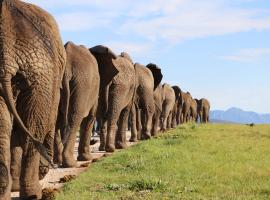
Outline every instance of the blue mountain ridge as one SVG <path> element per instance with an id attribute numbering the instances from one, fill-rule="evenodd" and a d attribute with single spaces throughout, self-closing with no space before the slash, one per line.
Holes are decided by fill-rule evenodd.
<path id="1" fill-rule="evenodd" d="M 238 123 L 245 124 L 249 123 L 262 124 L 270 124 L 270 114 L 257 114 L 259 113 L 249 111 L 245 111 L 239 108 L 233 107 L 225 111 L 221 110 L 214 110 L 210 112 L 210 121 L 215 122 L 225 122 Z"/>

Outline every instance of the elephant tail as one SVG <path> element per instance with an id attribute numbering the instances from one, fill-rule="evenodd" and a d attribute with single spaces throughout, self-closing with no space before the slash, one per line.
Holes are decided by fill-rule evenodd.
<path id="1" fill-rule="evenodd" d="M 32 140 L 37 149 L 41 155 L 43 157 L 53 166 L 54 166 L 50 157 L 47 152 L 47 150 L 45 146 L 38 140 L 37 140 L 31 132 L 27 129 L 19 115 L 17 111 L 13 97 L 12 89 L 11 84 L 11 76 L 12 75 L 8 74 L 1 80 L 3 92 L 5 97 L 6 103 L 10 112 L 13 114 L 14 118 L 18 124 L 22 129 Z"/>
<path id="2" fill-rule="evenodd" d="M 65 72 L 63 80 L 63 94 L 61 98 L 63 98 L 63 116 L 64 120 L 63 121 L 64 125 L 64 129 L 62 135 L 62 143 L 64 144 L 66 143 L 69 136 L 69 127 L 68 116 L 69 108 L 70 96 L 70 92 L 69 81 L 67 76 L 67 72 Z"/>

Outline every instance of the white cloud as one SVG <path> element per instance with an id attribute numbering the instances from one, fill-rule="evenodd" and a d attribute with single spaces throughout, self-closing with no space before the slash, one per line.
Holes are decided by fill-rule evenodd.
<path id="1" fill-rule="evenodd" d="M 225 60 L 231 61 L 244 62 L 250 62 L 259 61 L 270 57 L 270 48 L 253 48 L 249 49 L 242 49 L 238 52 L 234 54 L 226 56 L 222 56 L 221 58 Z"/>
<path id="2" fill-rule="evenodd" d="M 128 0 L 124 1 L 116 0 L 110 2 L 103 0 L 71 0 L 67 1 L 61 0 L 50 0 L 46 1 L 36 0 L 28 0 L 28 1 L 44 7 L 48 9 L 61 9 L 67 13 L 61 14 L 56 14 L 56 18 L 62 31 L 74 31 L 89 30 L 97 27 L 105 27 L 109 24 L 116 27 L 113 31 L 117 34 L 130 35 L 138 36 L 151 41 L 156 41 L 161 39 L 173 43 L 177 43 L 186 40 L 234 33 L 253 30 L 260 31 L 270 29 L 270 10 L 260 10 L 249 8 L 241 8 L 230 5 L 234 1 L 217 0 L 192 1 L 190 0 L 168 0 L 165 2 L 162 0 L 134 1 Z M 92 10 L 86 13 L 80 10 Z M 108 10 L 110 13 L 108 16 Z"/>
<path id="3" fill-rule="evenodd" d="M 209 1 L 207 0 L 194 3 L 194 1 L 180 1 L 180 3 L 171 2 L 168 0 L 165 5 L 163 0 L 161 4 L 157 1 L 150 1 L 150 5 L 145 5 L 145 11 L 143 13 L 139 11 L 143 16 L 135 18 L 134 20 L 127 21 L 123 25 L 122 29 L 124 33 L 129 32 L 129 33 L 134 32 L 149 39 L 154 40 L 164 39 L 173 43 L 191 39 L 211 36 L 222 35 L 239 32 L 254 30 L 261 31 L 261 30 L 270 29 L 270 15 L 267 17 L 259 17 L 261 13 L 267 11 L 246 9 L 233 8 L 225 4 L 221 1 Z M 146 9 L 151 5 L 155 5 L 156 9 L 152 12 L 159 11 L 160 14 L 155 17 L 148 17 L 152 14 L 146 11 Z M 132 12 L 137 13 L 137 9 Z M 170 6 L 174 4 L 174 7 Z"/>
<path id="4" fill-rule="evenodd" d="M 82 31 L 90 30 L 98 27 L 102 27 L 107 26 L 110 24 L 110 20 L 108 20 L 109 14 L 107 14 L 105 18 L 102 17 L 97 15 L 96 13 L 84 12 L 76 12 L 72 13 L 68 13 L 62 14 L 56 16 L 56 19 L 59 25 L 61 31 L 71 31 L 75 32 Z"/>

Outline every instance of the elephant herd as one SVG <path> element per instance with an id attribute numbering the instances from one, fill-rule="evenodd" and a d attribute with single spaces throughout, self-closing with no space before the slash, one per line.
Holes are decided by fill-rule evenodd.
<path id="1" fill-rule="evenodd" d="M 126 131 L 129 127 L 131 131 L 131 142 L 148 139 L 164 131 L 190 121 L 208 123 L 210 106 L 207 99 L 193 99 L 189 92 L 183 92 L 179 87 L 161 83 L 163 77 L 161 69 L 154 63 L 144 65 L 133 62 L 132 58 L 124 52 L 117 56 L 109 47 L 100 45 L 90 48 L 70 42 L 63 45 L 56 22 L 52 16 L 37 6 L 17 0 L 1 0 L 0 25 L 0 154 L 0 199 L 10 199 L 10 191 L 20 191 L 20 199 L 41 199 L 42 194 L 39 180 L 43 178 L 51 167 L 75 167 L 74 151 L 78 130 L 80 130 L 80 136 L 77 160 L 84 161 L 91 160 L 90 143 L 93 130 L 98 131 L 100 138 L 99 151 L 113 152 L 117 149 L 123 149 L 127 147 L 126 138 Z"/>

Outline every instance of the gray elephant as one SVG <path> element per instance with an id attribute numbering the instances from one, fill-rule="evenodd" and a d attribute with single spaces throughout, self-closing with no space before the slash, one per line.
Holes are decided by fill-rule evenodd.
<path id="1" fill-rule="evenodd" d="M 175 93 L 175 102 L 172 115 L 172 127 L 174 128 L 181 123 L 181 116 L 183 105 L 183 99 L 182 92 L 180 88 L 181 87 L 175 86 L 172 87 Z"/>
<path id="2" fill-rule="evenodd" d="M 162 78 L 161 70 L 154 64 L 149 63 L 146 67 L 138 63 L 134 65 L 136 73 L 136 89 L 135 100 L 132 108 L 131 117 L 131 136 L 130 141 L 133 142 L 137 141 L 137 139 L 144 139 L 149 139 L 151 136 L 152 123 L 152 119 L 155 109 L 154 92 L 157 86 Z M 125 55 L 127 54 L 122 54 Z"/>
<path id="3" fill-rule="evenodd" d="M 121 56 L 115 55 L 109 48 L 105 46 L 100 45 L 89 49 L 90 51 L 95 57 L 98 63 L 101 83 L 100 81 L 99 105 L 98 106 L 97 117 L 100 128 L 100 145 L 99 149 L 104 150 L 108 152 L 114 152 L 115 148 L 122 149 L 127 147 L 126 140 L 126 130 L 128 119 L 129 113 L 133 103 L 134 98 L 135 86 L 135 70 L 133 65 L 128 59 Z"/>
<path id="4" fill-rule="evenodd" d="M 209 101 L 207 99 L 203 98 L 199 100 L 197 99 L 195 99 L 197 103 L 197 117 L 196 121 L 197 121 L 199 117 L 200 118 L 200 122 L 203 123 L 208 123 L 209 121 L 210 105 Z"/>
<path id="5" fill-rule="evenodd" d="M 97 61 L 85 46 L 78 46 L 71 42 L 67 42 L 65 46 L 67 57 L 66 67 L 63 79 L 63 90 L 61 94 L 61 106 L 62 108 L 59 113 L 58 120 L 58 124 L 62 122 L 66 127 L 62 128 L 62 132 L 61 134 L 64 145 L 63 151 L 61 156 L 61 145 L 58 138 L 55 139 L 56 145 L 56 155 L 58 158 L 57 160 L 60 164 L 62 160 L 62 167 L 72 167 L 76 166 L 76 162 L 74 158 L 74 151 L 77 134 L 80 126 L 80 136 L 78 152 L 78 161 L 84 161 L 91 160 L 91 156 L 89 147 L 92 131 L 96 116 L 96 112 L 98 104 L 98 99 L 100 83 L 100 79 Z M 56 137 L 60 137 L 60 134 L 56 132 Z"/>
<path id="6" fill-rule="evenodd" d="M 190 112 L 189 117 L 190 115 L 190 121 L 197 122 L 196 118 L 197 120 L 197 101 L 194 99 L 192 99 L 191 102 Z"/>
<path id="7" fill-rule="evenodd" d="M 151 63 L 146 66 L 137 63 L 134 65 L 136 73 L 136 85 L 135 100 L 132 108 L 131 117 L 131 136 L 130 141 L 133 142 L 137 141 L 137 139 L 148 139 L 151 137 L 152 123 L 153 116 L 156 108 L 155 104 L 154 93 L 157 87 L 160 83 L 162 79 L 163 75 L 162 76 L 161 69 L 155 64 Z"/>
<path id="8" fill-rule="evenodd" d="M 58 107 L 60 96 L 60 88 L 65 65 L 66 56 L 56 23 L 52 16 L 43 10 L 33 5 L 16 0 L 1 0 L 1 7 L 0 38 L 1 59 L 0 78 L 1 87 L 0 92 L 0 106 L 1 110 L 0 115 L 1 130 L 0 147 L 0 199 L 10 199 L 11 178 L 10 177 L 10 158 L 12 154 L 12 161 L 11 166 L 16 167 L 16 163 L 20 163 L 21 167 L 20 172 L 20 177 L 14 178 L 15 184 L 20 185 L 20 197 L 24 199 L 28 198 L 41 199 L 41 187 L 39 183 L 39 171 L 40 155 L 51 163 L 52 157 L 51 147 L 53 143 L 54 132 Z M 10 113 L 14 119 L 14 125 L 10 114 Z M 10 137 L 12 130 L 12 142 Z"/>
<path id="9" fill-rule="evenodd" d="M 189 115 L 191 106 L 192 98 L 189 92 L 182 92 L 183 99 L 183 103 L 182 116 L 181 115 L 182 121 L 181 119 L 182 123 L 185 123 L 189 121 Z"/>
<path id="10" fill-rule="evenodd" d="M 173 109 L 175 104 L 175 99 L 176 99 L 174 90 L 173 89 L 170 85 L 165 83 L 165 84 L 162 85 L 163 93 L 164 97 L 162 106 L 162 110 L 161 119 L 162 119 L 161 130 L 164 131 L 171 128 L 172 120 Z"/>

